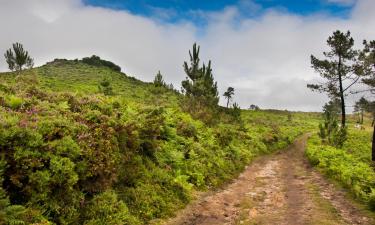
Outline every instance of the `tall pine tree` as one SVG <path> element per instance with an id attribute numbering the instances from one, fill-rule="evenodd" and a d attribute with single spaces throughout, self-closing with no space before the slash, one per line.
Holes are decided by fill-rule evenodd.
<path id="1" fill-rule="evenodd" d="M 311 65 L 319 75 L 327 81 L 323 84 L 308 84 L 307 86 L 313 90 L 317 90 L 321 92 L 326 92 L 333 100 L 338 99 L 340 100 L 341 108 L 341 124 L 342 128 L 345 128 L 346 121 L 345 100 L 345 94 L 352 85 L 357 82 L 359 78 L 353 72 L 353 65 L 356 58 L 356 51 L 353 49 L 354 41 L 351 37 L 349 31 L 345 33 L 337 30 L 328 38 L 327 43 L 331 51 L 323 53 L 326 59 L 321 60 L 312 55 L 311 56 Z M 346 87 L 344 87 L 344 81 L 348 82 Z"/>
<path id="2" fill-rule="evenodd" d="M 183 92 L 184 92 L 186 96 L 192 98 L 196 101 L 203 104 L 207 104 L 209 106 L 217 106 L 219 99 L 217 87 L 217 82 L 215 82 L 213 77 L 211 65 L 211 61 L 208 62 L 208 66 L 203 63 L 202 67 L 200 64 L 200 60 L 199 55 L 200 47 L 194 43 L 192 52 L 189 50 L 190 60 L 190 66 L 187 61 L 183 63 L 184 70 L 187 76 L 185 80 L 182 83 Z"/>

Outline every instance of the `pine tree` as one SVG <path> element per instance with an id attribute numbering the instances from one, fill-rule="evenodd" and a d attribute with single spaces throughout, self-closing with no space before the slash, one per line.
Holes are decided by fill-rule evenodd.
<path id="1" fill-rule="evenodd" d="M 327 43 L 331 50 L 328 52 L 324 52 L 325 60 L 321 60 L 312 55 L 311 56 L 311 63 L 316 72 L 320 74 L 321 77 L 327 80 L 325 84 L 308 84 L 307 86 L 313 90 L 317 90 L 321 92 L 327 92 L 331 99 L 339 98 L 341 106 L 341 125 L 344 129 L 346 120 L 345 107 L 345 93 L 353 84 L 357 82 L 359 78 L 353 72 L 353 65 L 356 55 L 356 51 L 353 50 L 354 40 L 351 38 L 349 30 L 345 35 L 343 32 L 337 30 L 328 38 Z M 345 88 L 343 85 L 343 80 L 350 80 L 350 82 Z"/>
<path id="2" fill-rule="evenodd" d="M 337 116 L 340 112 L 339 102 L 337 101 L 329 101 L 331 102 L 325 104 L 323 108 L 323 114 L 324 122 L 323 124 L 319 124 L 319 133 L 318 133 L 324 143 L 325 142 L 336 147 L 342 147 L 347 137 L 347 132 L 346 127 L 342 128 L 338 127 Z"/>
<path id="3" fill-rule="evenodd" d="M 186 96 L 190 97 L 197 101 L 201 103 L 207 104 L 210 106 L 216 106 L 219 100 L 217 88 L 217 84 L 214 80 L 211 66 L 211 62 L 210 60 L 207 66 L 203 63 L 202 68 L 200 65 L 200 60 L 199 55 L 200 47 L 194 43 L 193 48 L 193 52 L 189 51 L 190 59 L 190 67 L 187 62 L 184 62 L 184 70 L 187 76 L 185 80 L 182 83 L 183 92 L 184 92 Z"/>
<path id="4" fill-rule="evenodd" d="M 228 87 L 227 91 L 222 95 L 226 98 L 227 98 L 227 108 L 228 108 L 230 100 L 234 94 L 234 88 L 232 87 Z"/>
<path id="5" fill-rule="evenodd" d="M 11 48 L 7 50 L 5 54 L 4 55 L 7 63 L 10 70 L 21 71 L 25 68 L 24 67 L 28 68 L 32 68 L 34 63 L 28 52 L 23 49 L 23 45 L 19 43 L 15 43 L 14 45 L 13 43 L 13 51 Z"/>
<path id="6" fill-rule="evenodd" d="M 369 104 L 368 100 L 367 100 L 363 97 L 362 97 L 355 103 L 354 108 L 354 112 L 360 113 L 358 114 L 360 115 L 359 122 L 361 124 L 363 124 L 363 120 L 364 112 L 368 110 L 369 106 Z"/>
<path id="7" fill-rule="evenodd" d="M 153 82 L 154 84 L 154 86 L 159 87 L 165 87 L 166 85 L 166 83 L 164 82 L 162 74 L 161 74 L 159 70 L 155 77 Z"/>

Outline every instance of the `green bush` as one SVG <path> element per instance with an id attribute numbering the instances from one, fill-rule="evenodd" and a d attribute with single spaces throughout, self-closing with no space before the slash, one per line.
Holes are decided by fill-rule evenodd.
<path id="1" fill-rule="evenodd" d="M 19 97 L 12 95 L 11 95 L 4 101 L 6 101 L 6 105 L 10 108 L 14 110 L 17 110 L 21 108 L 24 103 L 23 99 Z"/>
<path id="2" fill-rule="evenodd" d="M 135 217 L 131 215 L 125 203 L 119 200 L 115 192 L 111 191 L 107 191 L 97 195 L 90 201 L 88 205 L 85 209 L 85 216 L 84 225 L 116 225 L 120 224 L 125 225 L 133 225 L 142 224 Z"/>

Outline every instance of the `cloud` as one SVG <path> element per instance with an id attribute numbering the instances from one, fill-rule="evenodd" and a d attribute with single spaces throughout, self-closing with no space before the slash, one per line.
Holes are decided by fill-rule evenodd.
<path id="1" fill-rule="evenodd" d="M 119 64 L 126 73 L 146 81 L 152 81 L 157 71 L 161 70 L 167 81 L 173 83 L 175 87 L 180 87 L 180 83 L 185 77 L 182 66 L 183 62 L 188 60 L 188 51 L 194 42 L 201 45 L 202 61 L 212 60 L 214 73 L 222 94 L 229 85 L 235 88 L 235 100 L 243 109 L 254 103 L 264 108 L 272 108 L 302 110 L 320 110 L 326 99 L 324 95 L 310 92 L 305 85 L 319 78 L 311 68 L 309 58 L 311 53 L 321 58 L 321 52 L 327 50 L 326 39 L 335 29 L 351 30 L 357 43 L 357 47 L 361 47 L 362 39 L 375 39 L 375 17 L 371 9 L 375 8 L 375 2 L 370 0 L 360 0 L 356 2 L 348 18 L 338 18 L 322 13 L 303 16 L 273 9 L 265 10 L 255 17 L 243 17 L 243 4 L 247 4 L 250 13 L 259 13 L 259 6 L 253 5 L 253 1 L 245 1 L 216 12 L 206 12 L 204 17 L 195 17 L 204 21 L 205 27 L 200 27 L 190 21 L 184 20 L 173 23 L 162 22 L 162 20 L 134 15 L 128 12 L 84 5 L 80 0 L 30 0 L 26 1 L 16 0 L 0 0 L 0 25 L 2 32 L 0 39 L 0 52 L 4 52 L 16 41 L 22 42 L 35 59 L 37 66 L 56 58 L 79 58 L 95 54 Z M 6 70 L 5 60 L 0 60 L 0 70 Z M 173 15 L 173 11 L 162 11 L 167 16 Z M 224 105 L 225 99 L 220 102 Z"/>

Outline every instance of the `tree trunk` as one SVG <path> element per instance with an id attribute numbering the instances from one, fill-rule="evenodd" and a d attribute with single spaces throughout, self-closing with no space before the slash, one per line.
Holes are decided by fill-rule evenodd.
<path id="1" fill-rule="evenodd" d="M 227 109 L 229 105 L 229 97 L 227 100 Z"/>
<path id="2" fill-rule="evenodd" d="M 345 109 L 344 94 L 342 82 L 341 67 L 341 57 L 339 57 L 338 70 L 339 81 L 340 95 L 341 104 L 342 118 L 341 125 L 343 129 L 345 127 L 346 117 Z"/>
<path id="3" fill-rule="evenodd" d="M 365 111 L 361 110 L 361 117 L 360 124 L 363 124 L 363 116 L 364 112 Z"/>

